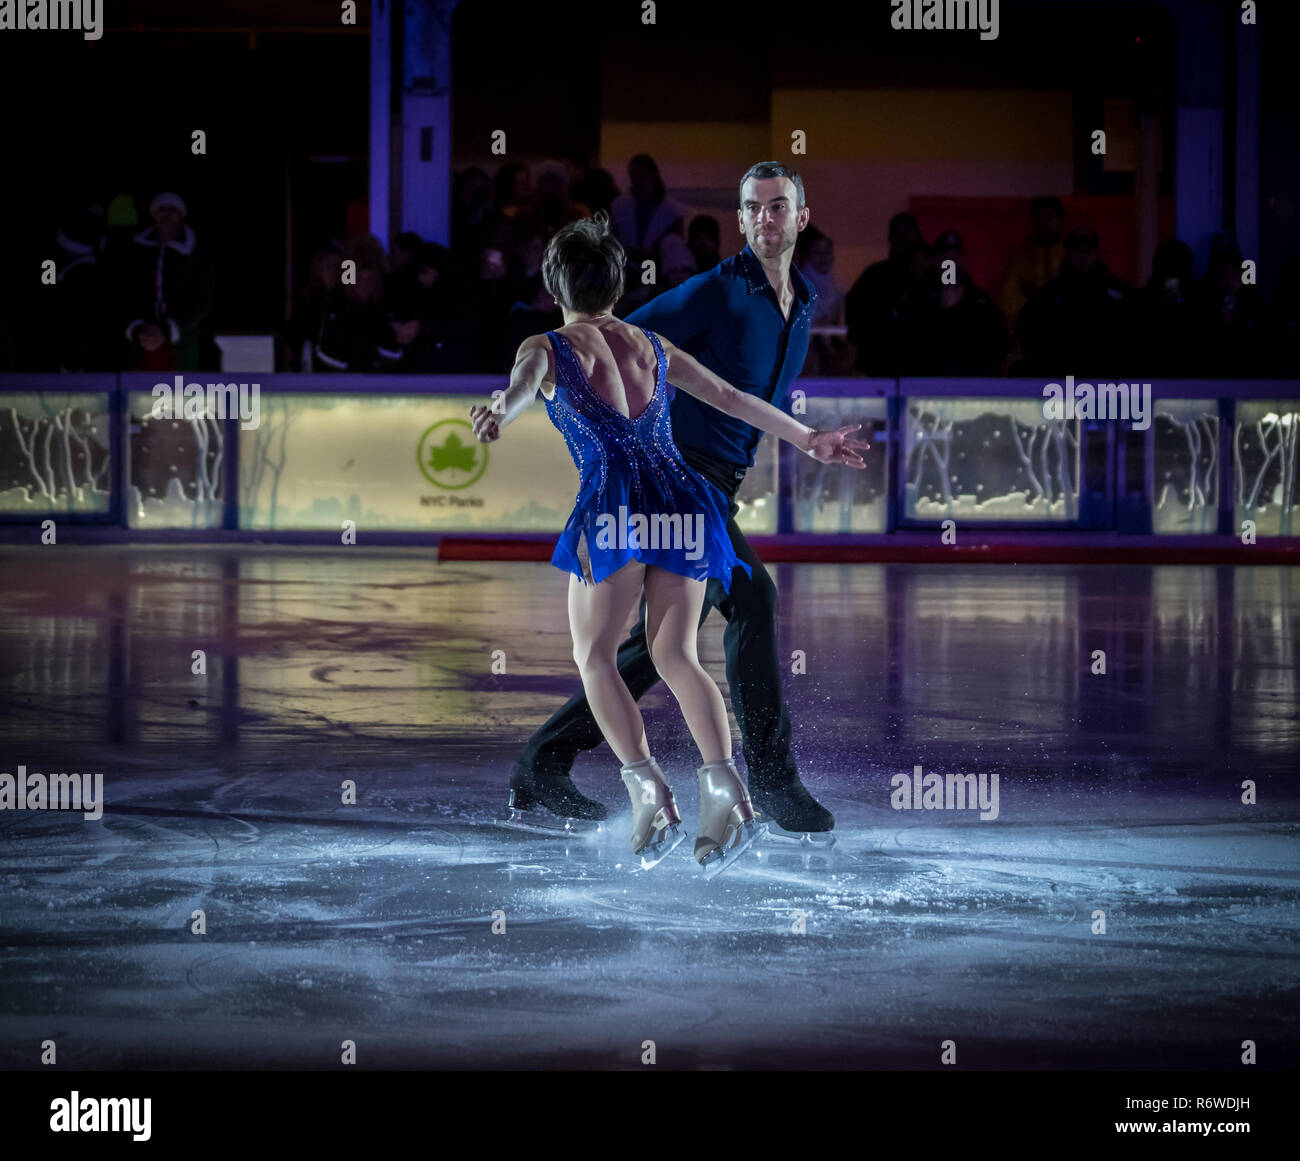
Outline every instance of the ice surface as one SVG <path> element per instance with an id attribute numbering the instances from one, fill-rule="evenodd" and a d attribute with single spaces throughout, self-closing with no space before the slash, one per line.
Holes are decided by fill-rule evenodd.
<path id="1" fill-rule="evenodd" d="M 642 1042 L 654 1040 L 660 1067 L 937 1068 L 941 1041 L 954 1039 L 965 1068 L 1236 1068 L 1242 1040 L 1255 1040 L 1265 1069 L 1296 1064 L 1300 866 L 1295 784 L 1297 607 L 1288 569 L 783 566 L 773 570 L 781 594 L 781 645 L 806 651 L 808 674 L 786 678 L 797 755 L 807 785 L 836 816 L 839 842 L 830 855 L 772 844 L 706 883 L 685 843 L 649 874 L 633 870 L 626 793 L 605 747 L 579 758 L 577 784 L 616 812 L 602 834 L 568 841 L 500 828 L 509 767 L 526 735 L 575 688 L 559 573 L 542 565 L 438 566 L 425 553 L 219 549 L 5 551 L 6 585 L 0 598 L 0 771 L 104 771 L 106 807 L 101 823 L 55 812 L 0 812 L 0 1068 L 34 1067 L 40 1041 L 52 1037 L 67 1068 L 334 1067 L 344 1038 L 357 1041 L 361 1067 L 641 1067 Z M 1000 815 L 891 809 L 890 780 L 919 764 L 927 771 L 999 775 Z M 694 837 L 694 757 L 675 707 L 660 688 L 645 699 L 647 729 Z M 704 663 L 722 678 L 719 620 L 701 638 Z M 207 650 L 210 678 L 190 674 L 193 649 Z M 506 649 L 507 674 L 489 673 L 493 649 Z M 1090 673 L 1093 649 L 1107 651 L 1107 675 Z M 1243 781 L 1255 782 L 1259 806 L 1241 803 Z M 340 803 L 343 781 L 356 782 L 357 805 Z M 189 932 L 196 909 L 206 913 L 207 935 Z"/>

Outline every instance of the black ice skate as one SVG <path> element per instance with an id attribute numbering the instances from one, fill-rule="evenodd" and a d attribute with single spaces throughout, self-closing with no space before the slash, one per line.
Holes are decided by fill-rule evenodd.
<path id="1" fill-rule="evenodd" d="M 817 802 L 795 774 L 776 784 L 756 785 L 751 778 L 750 789 L 754 805 L 767 817 L 768 836 L 784 845 L 793 843 L 806 848 L 827 851 L 836 844 L 836 839 L 833 833 L 834 816 Z"/>
<path id="2" fill-rule="evenodd" d="M 608 816 L 607 807 L 584 796 L 573 783 L 570 775 L 540 775 L 516 763 L 510 779 L 505 825 L 511 828 L 552 835 L 593 834 L 603 830 L 602 823 Z"/>

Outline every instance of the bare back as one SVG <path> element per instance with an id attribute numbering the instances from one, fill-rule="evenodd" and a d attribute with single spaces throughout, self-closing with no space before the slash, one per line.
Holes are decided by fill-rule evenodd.
<path id="1" fill-rule="evenodd" d="M 614 318 L 593 322 L 578 322 L 559 328 L 557 333 L 564 335 L 577 356 L 583 372 L 594 391 L 613 408 L 629 418 L 635 418 L 644 412 L 654 397 L 657 374 L 656 352 L 641 328 Z M 554 389 L 554 358 L 543 389 L 549 397 Z"/>

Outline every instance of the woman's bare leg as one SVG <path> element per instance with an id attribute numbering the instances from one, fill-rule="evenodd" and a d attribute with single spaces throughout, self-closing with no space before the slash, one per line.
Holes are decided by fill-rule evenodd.
<path id="1" fill-rule="evenodd" d="M 687 578 L 655 566 L 646 566 L 644 582 L 647 603 L 646 618 L 646 636 L 653 663 L 679 704 L 704 763 L 720 761 L 732 757 L 731 737 L 724 700 L 716 683 L 699 662 L 697 650 L 698 629 L 706 582 Z"/>
<path id="2" fill-rule="evenodd" d="M 646 567 L 634 560 L 598 584 L 586 585 L 575 575 L 570 575 L 568 605 L 574 656 L 592 713 L 607 742 L 623 765 L 650 758 L 642 717 L 636 703 L 618 671 L 617 652 L 642 595 Z"/>

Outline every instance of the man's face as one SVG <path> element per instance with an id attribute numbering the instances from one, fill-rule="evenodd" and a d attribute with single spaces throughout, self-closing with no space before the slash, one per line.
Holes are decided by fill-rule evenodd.
<path id="1" fill-rule="evenodd" d="M 793 249 L 799 232 L 807 226 L 810 216 L 810 207 L 797 208 L 797 191 L 789 177 L 748 179 L 742 189 L 741 206 L 738 212 L 739 227 L 754 253 L 761 258 L 775 258 Z"/>

